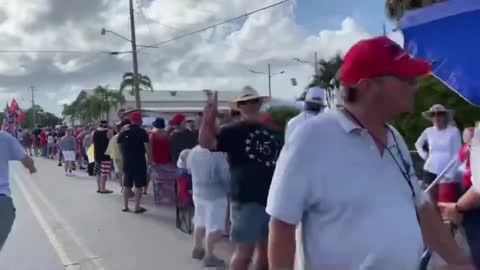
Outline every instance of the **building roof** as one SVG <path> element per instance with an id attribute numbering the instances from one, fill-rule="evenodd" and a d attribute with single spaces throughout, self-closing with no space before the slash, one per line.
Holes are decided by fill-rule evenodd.
<path id="1" fill-rule="evenodd" d="M 206 90 L 156 90 L 152 91 L 141 91 L 140 95 L 142 102 L 153 102 L 186 101 L 202 101 L 202 102 L 206 100 Z M 222 102 L 230 102 L 241 95 L 239 91 L 233 91 L 223 90 L 218 92 L 218 100 Z M 135 101 L 135 96 L 130 95 L 128 91 L 125 91 L 125 97 L 126 101 Z M 84 90 L 88 94 L 92 94 L 93 90 L 89 89 Z"/>

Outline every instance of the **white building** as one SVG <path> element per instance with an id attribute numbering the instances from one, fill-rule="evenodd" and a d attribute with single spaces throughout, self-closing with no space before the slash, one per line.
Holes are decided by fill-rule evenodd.
<path id="1" fill-rule="evenodd" d="M 142 113 L 146 117 L 162 117 L 168 120 L 176 113 L 184 113 L 189 117 L 193 117 L 203 110 L 207 99 L 207 94 L 208 90 L 156 90 L 154 91 L 141 91 L 140 93 Z M 125 95 L 126 103 L 122 106 L 111 108 L 107 119 L 112 123 L 119 121 L 117 113 L 120 108 L 121 107 L 128 111 L 134 110 L 136 108 L 135 97 L 131 95 L 126 90 Z M 232 101 L 240 96 L 240 91 L 218 91 L 218 104 L 220 110 L 228 110 Z M 93 90 L 82 90 L 89 95 L 93 94 Z"/>

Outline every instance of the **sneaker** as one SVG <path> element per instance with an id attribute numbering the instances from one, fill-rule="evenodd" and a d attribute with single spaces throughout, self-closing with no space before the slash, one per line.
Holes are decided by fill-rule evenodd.
<path id="1" fill-rule="evenodd" d="M 194 248 L 192 251 L 192 258 L 197 260 L 201 260 L 204 259 L 205 255 L 205 251 L 204 249 Z"/>
<path id="2" fill-rule="evenodd" d="M 211 267 L 220 268 L 224 268 L 226 265 L 225 261 L 219 258 L 214 255 L 206 257 L 203 259 L 203 263 L 204 267 L 210 268 Z"/>

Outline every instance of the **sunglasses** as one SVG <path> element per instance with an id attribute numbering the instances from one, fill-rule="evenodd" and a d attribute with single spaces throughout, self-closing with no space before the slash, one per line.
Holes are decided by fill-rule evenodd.
<path id="1" fill-rule="evenodd" d="M 260 103 L 260 99 L 251 99 L 249 100 L 239 101 L 238 104 L 239 105 L 254 104 L 256 104 Z"/>
<path id="2" fill-rule="evenodd" d="M 371 79 L 376 79 L 393 78 L 397 80 L 407 84 L 411 86 L 416 86 L 417 84 L 417 78 L 407 78 L 401 77 L 391 74 L 382 74 L 384 75 L 380 75 L 373 78 Z"/>
<path id="3" fill-rule="evenodd" d="M 433 112 L 431 113 L 432 117 L 441 117 L 446 116 L 446 112 Z"/>

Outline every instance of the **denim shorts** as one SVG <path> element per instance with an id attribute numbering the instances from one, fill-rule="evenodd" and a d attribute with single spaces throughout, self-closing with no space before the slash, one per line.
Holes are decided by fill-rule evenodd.
<path id="1" fill-rule="evenodd" d="M 268 229 L 270 217 L 266 212 L 265 207 L 257 203 L 244 203 L 232 202 L 230 215 L 231 225 L 231 239 L 234 243 L 247 244 L 254 244 L 268 240 Z"/>

